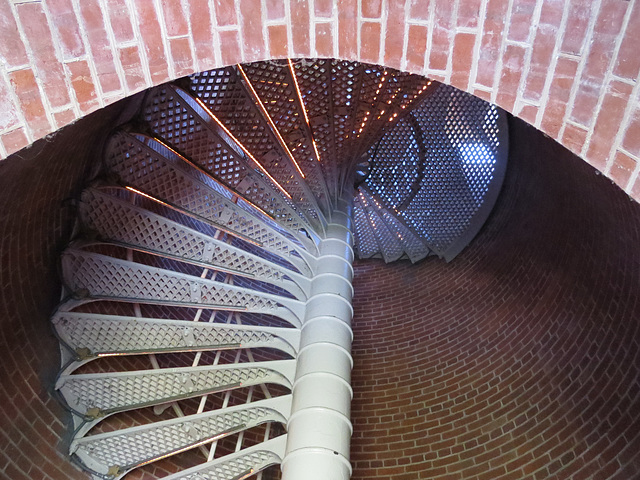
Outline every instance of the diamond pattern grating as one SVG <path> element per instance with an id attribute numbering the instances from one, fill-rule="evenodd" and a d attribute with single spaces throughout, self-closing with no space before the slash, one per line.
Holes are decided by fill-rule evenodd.
<path id="1" fill-rule="evenodd" d="M 450 259 L 470 240 L 470 230 L 476 232 L 482 224 L 500 188 L 504 173 L 507 140 L 503 114 L 496 107 L 468 94 L 443 85 L 412 112 L 406 121 L 400 123 L 369 149 L 370 173 L 365 181 L 367 188 L 376 194 L 389 208 L 399 210 L 399 218 L 413 228 L 435 252 Z"/>
<path id="2" fill-rule="evenodd" d="M 334 209 L 346 193 L 354 193 L 353 226 L 357 257 L 417 261 L 434 254 L 451 260 L 472 238 L 486 218 L 500 188 L 506 157 L 506 128 L 502 111 L 475 98 L 424 78 L 384 67 L 339 60 L 298 59 L 252 63 L 203 72 L 148 91 L 138 121 L 112 132 L 105 149 L 103 175 L 78 199 L 79 227 L 75 242 L 63 253 L 62 270 L 67 296 L 51 319 L 63 347 L 63 366 L 56 387 L 74 417 L 75 430 L 71 451 L 82 466 L 106 478 L 119 479 L 138 466 L 194 448 L 205 454 L 200 465 L 164 477 L 169 480 L 236 480 L 259 476 L 264 469 L 283 462 L 286 435 L 273 439 L 268 426 L 263 439 L 244 440 L 244 431 L 261 423 L 287 423 L 290 411 L 269 406 L 289 401 L 301 339 L 300 329 L 314 276 L 323 269 L 317 257 Z M 109 416 L 131 415 L 134 426 L 96 434 L 91 430 Z M 236 437 L 236 453 L 217 458 L 217 438 Z M 152 406 L 158 412 L 173 412 L 159 422 L 132 414 Z"/>
<path id="3" fill-rule="evenodd" d="M 199 265 L 253 278 L 276 285 L 304 296 L 298 283 L 294 283 L 290 278 L 296 278 L 299 283 L 306 287 L 308 280 L 290 271 L 240 249 L 143 209 L 96 190 L 88 190 L 83 193 L 79 211 L 80 217 L 86 226 L 96 232 L 102 240 L 118 242 L 123 245 L 160 255 L 165 255 Z"/>
<path id="4" fill-rule="evenodd" d="M 285 438 L 280 437 L 229 456 L 221 458 L 183 472 L 164 477 L 167 480 L 240 480 L 247 479 L 272 465 L 277 465 L 281 463 L 284 449 L 283 445 Z"/>
<path id="5" fill-rule="evenodd" d="M 269 405 L 280 405 L 291 400 L 288 396 L 276 400 L 259 402 L 250 406 L 236 407 L 221 411 L 214 411 L 156 423 L 142 427 L 127 428 L 116 432 L 88 436 L 75 441 L 72 450 L 84 463 L 92 466 L 94 470 L 100 470 L 106 473 L 112 465 L 118 466 L 121 471 L 130 470 L 151 460 L 156 459 L 206 443 L 216 440 L 230 434 L 267 422 L 286 422 L 285 417 Z"/>
<path id="6" fill-rule="evenodd" d="M 213 392 L 266 383 L 274 383 L 290 388 L 291 382 L 284 373 L 279 372 L 293 367 L 291 360 L 275 362 L 267 362 L 257 365 L 244 364 L 240 365 L 209 366 L 174 368 L 125 372 L 91 374 L 61 375 L 56 386 L 71 410 L 83 416 L 94 416 L 99 417 L 116 412 L 153 405 L 184 398 L 194 397 Z"/>

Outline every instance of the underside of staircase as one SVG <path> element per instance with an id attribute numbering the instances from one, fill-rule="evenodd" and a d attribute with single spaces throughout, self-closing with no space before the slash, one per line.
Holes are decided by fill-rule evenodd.
<path id="1" fill-rule="evenodd" d="M 164 478 L 172 480 L 306 479 L 347 480 L 352 472 L 349 464 L 353 271 L 353 258 L 417 262 L 433 255 L 450 262 L 472 240 L 487 218 L 501 188 L 506 166 L 507 134 L 505 115 L 497 107 L 439 82 L 385 68 L 345 61 L 298 59 L 238 65 L 196 74 L 149 90 L 139 100 L 137 116 L 111 132 L 95 175 L 77 201 L 78 221 L 74 238 L 60 259 L 64 296 L 51 320 L 61 343 L 62 365 L 55 388 L 73 420 L 69 451 L 72 461 L 98 479 Z"/>

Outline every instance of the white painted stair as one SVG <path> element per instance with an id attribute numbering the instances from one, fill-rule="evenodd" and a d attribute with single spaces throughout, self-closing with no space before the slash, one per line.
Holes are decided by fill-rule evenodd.
<path id="1" fill-rule="evenodd" d="M 281 478 L 288 480 L 347 480 L 350 476 L 351 331 L 353 258 L 419 261 L 433 254 L 450 260 L 473 236 L 489 213 L 500 187 L 506 158 L 506 129 L 502 113 L 492 106 L 427 79 L 375 66 L 332 60 L 288 60 L 233 66 L 194 75 L 147 91 L 136 120 L 111 132 L 104 148 L 102 170 L 78 198 L 78 232 L 61 257 L 63 300 L 51 318 L 61 345 L 62 367 L 55 386 L 62 403 L 72 414 L 74 427 L 69 452 L 73 461 L 96 478 L 115 479 L 152 475 L 156 463 L 170 480 L 228 480 Z"/>

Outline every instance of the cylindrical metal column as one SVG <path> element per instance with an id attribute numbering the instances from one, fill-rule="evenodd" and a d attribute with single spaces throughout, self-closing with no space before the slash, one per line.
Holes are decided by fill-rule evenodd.
<path id="1" fill-rule="evenodd" d="M 349 480 L 352 469 L 349 460 L 349 452 L 352 429 L 350 418 L 350 407 L 352 396 L 350 376 L 352 366 L 351 347 L 353 335 L 351 330 L 353 289 L 351 283 L 353 278 L 352 191 L 339 204 L 332 216 L 332 223 L 328 225 L 326 237 L 321 243 L 317 272 L 312 281 L 311 295 L 308 300 L 301 335 L 301 343 L 293 392 L 292 412 L 288 424 L 288 438 L 285 458 L 282 464 L 283 480 Z"/>

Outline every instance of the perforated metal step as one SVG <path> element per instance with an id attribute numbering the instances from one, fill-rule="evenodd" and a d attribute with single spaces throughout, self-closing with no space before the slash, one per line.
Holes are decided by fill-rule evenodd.
<path id="1" fill-rule="evenodd" d="M 307 297 L 310 286 L 310 280 L 304 276 L 240 249 L 144 209 L 95 189 L 90 189 L 83 192 L 79 210 L 80 217 L 86 226 L 95 232 L 101 240 L 118 244 L 122 246 L 195 264 L 201 266 L 251 278 L 278 286 L 294 294 L 301 300 Z"/>
<path id="2" fill-rule="evenodd" d="M 73 439 L 70 450 L 86 467 L 99 474 L 112 476 L 116 479 L 122 478 L 130 471 L 141 466 L 218 440 L 232 434 L 269 422 L 286 423 L 291 407 L 291 396 L 287 395 L 250 404 L 222 409 L 110 432 Z"/>
<path id="3" fill-rule="evenodd" d="M 300 326 L 304 310 L 304 304 L 296 300 L 259 292 L 255 292 L 244 288 L 163 269 L 72 248 L 65 251 L 62 258 L 63 279 L 71 291 L 87 299 L 108 299 L 129 302 L 142 302 L 203 308 L 265 313 L 279 317 L 295 326 Z"/>
<path id="4" fill-rule="evenodd" d="M 379 216 L 386 225 L 389 231 L 399 239 L 403 253 L 410 261 L 414 263 L 424 258 L 429 255 L 431 251 L 420 238 L 418 235 L 399 220 L 399 218 L 388 210 L 383 210 L 379 212 Z"/>
<path id="5" fill-rule="evenodd" d="M 234 67 L 225 68 L 191 77 L 194 92 L 199 98 L 195 98 L 180 88 L 173 86 L 158 87 L 151 92 L 143 109 L 146 120 L 154 133 L 227 185 L 295 231 L 301 228 L 300 219 L 322 232 L 323 227 L 317 204 L 307 184 L 291 162 L 287 158 L 270 126 L 237 75 Z M 209 94 L 215 90 L 215 98 Z M 215 72 L 214 78 L 207 75 Z"/>
<path id="6" fill-rule="evenodd" d="M 422 239 L 409 227 L 400 220 L 397 212 L 386 207 L 370 192 L 362 186 L 358 190 L 358 194 L 354 202 L 354 220 L 357 237 L 355 248 L 358 255 L 364 258 L 378 257 L 390 262 L 403 258 L 407 258 L 413 262 L 419 261 L 429 255 L 431 251 Z"/>
<path id="7" fill-rule="evenodd" d="M 291 388 L 295 369 L 295 360 L 278 361 L 227 365 L 171 368 L 122 372 L 86 374 L 61 375 L 56 384 L 56 388 L 64 399 L 69 409 L 81 416 L 91 419 L 99 419 L 114 413 L 168 402 L 247 386 L 271 383 Z"/>
<path id="8" fill-rule="evenodd" d="M 148 137 L 120 132 L 112 135 L 107 148 L 109 153 L 105 161 L 111 172 L 116 175 L 121 183 L 165 204 L 171 206 L 212 224 L 217 228 L 230 233 L 258 246 L 265 248 L 293 263 L 306 274 L 310 273 L 306 262 L 296 255 L 308 256 L 301 242 L 306 240 L 302 237 L 295 240 L 292 236 L 287 235 L 263 214 L 248 204 L 236 204 L 231 194 L 209 177 L 195 169 L 164 147 Z M 305 241 L 305 246 L 312 247 L 312 243 Z M 162 150 L 162 155 L 153 149 Z"/>
<path id="9" fill-rule="evenodd" d="M 386 224 L 382 219 L 377 208 L 369 204 L 363 204 L 365 214 L 369 223 L 369 226 L 374 233 L 379 252 L 383 259 L 388 263 L 398 260 L 403 254 L 403 250 L 402 245 L 398 237 L 396 232 L 390 231 Z"/>
<path id="10" fill-rule="evenodd" d="M 497 107 L 448 85 L 440 85 L 437 89 L 377 142 L 370 146 L 367 158 L 369 166 L 363 183 L 389 211 L 397 212 L 397 217 L 419 235 L 434 253 L 450 261 L 472 240 L 486 220 L 499 194 L 507 163 L 508 143 L 506 115 Z"/>
<path id="11" fill-rule="evenodd" d="M 245 480 L 271 466 L 281 464 L 285 454 L 286 440 L 286 434 L 276 438 L 227 456 L 203 464 L 162 478 L 166 480 Z"/>
<path id="12" fill-rule="evenodd" d="M 293 62 L 285 60 L 271 62 L 267 65 L 260 63 L 238 66 L 243 79 L 246 83 L 256 103 L 260 106 L 264 116 L 274 128 L 287 156 L 305 178 L 313 196 L 324 213 L 328 213 L 330 209 L 329 195 L 318 151 L 314 146 L 313 134 L 309 123 Z M 281 101 L 285 98 L 289 101 Z"/>
<path id="13" fill-rule="evenodd" d="M 186 352 L 209 350 L 268 347 L 283 351 L 295 357 L 301 335 L 298 329 L 261 327 L 160 319 L 58 311 L 53 317 L 52 321 L 60 341 L 74 353 L 78 363 L 99 357 L 151 353 Z"/>

